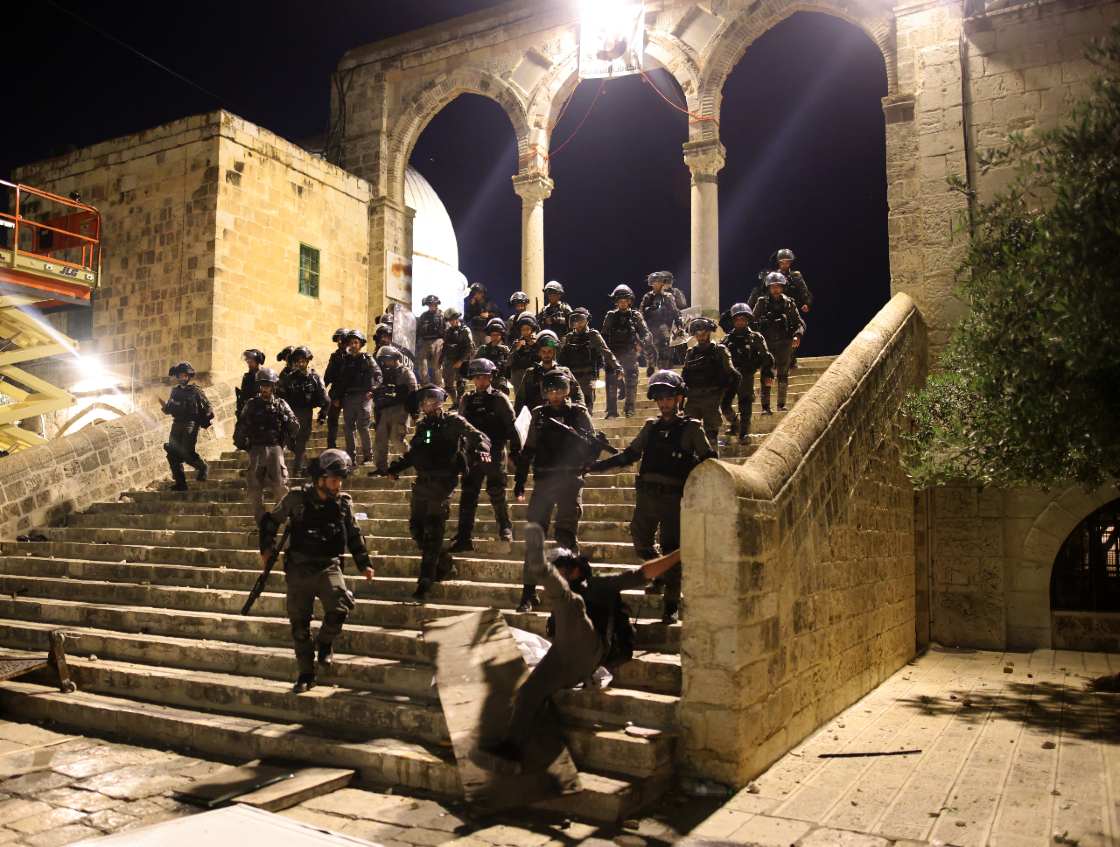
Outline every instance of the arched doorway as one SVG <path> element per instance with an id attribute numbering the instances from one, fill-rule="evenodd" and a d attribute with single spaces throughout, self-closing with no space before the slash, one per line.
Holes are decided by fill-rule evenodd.
<path id="1" fill-rule="evenodd" d="M 1120 499 L 1116 499 L 1093 512 L 1074 528 L 1062 545 L 1053 563 L 1050 587 L 1054 648 L 1100 650 L 1120 650 Z"/>
<path id="2" fill-rule="evenodd" d="M 720 177 L 720 290 L 723 306 L 746 298 L 773 250 L 792 247 L 814 297 L 802 352 L 809 355 L 839 353 L 891 296 L 888 246 L 885 124 L 881 101 L 888 91 L 888 79 L 882 50 L 861 28 L 837 17 L 819 12 L 797 12 L 755 39 L 731 73 L 723 89 L 720 136 L 728 152 Z"/>

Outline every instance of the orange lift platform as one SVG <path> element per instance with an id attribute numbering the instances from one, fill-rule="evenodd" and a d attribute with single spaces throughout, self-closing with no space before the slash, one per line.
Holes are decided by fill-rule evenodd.
<path id="1" fill-rule="evenodd" d="M 18 426 L 20 421 L 68 407 L 76 401 L 71 394 L 22 369 L 21 365 L 38 359 L 63 354 L 76 354 L 77 344 L 41 319 L 45 312 L 91 307 L 92 292 L 99 286 L 101 263 L 101 217 L 97 209 L 73 197 L 67 198 L 32 187 L 0 180 L 0 194 L 7 202 L 0 202 L 0 451 L 11 452 L 46 441 L 41 435 Z"/>

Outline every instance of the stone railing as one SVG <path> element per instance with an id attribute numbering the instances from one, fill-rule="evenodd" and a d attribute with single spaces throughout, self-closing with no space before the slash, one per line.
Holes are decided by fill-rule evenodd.
<path id="1" fill-rule="evenodd" d="M 172 420 L 161 412 L 158 400 L 167 398 L 169 385 L 137 393 L 137 411 L 114 420 L 96 423 L 75 433 L 0 459 L 0 539 L 9 540 L 36 527 L 60 523 L 69 513 L 84 509 L 93 502 L 115 499 L 124 491 L 141 488 L 170 475 L 164 447 Z M 214 423 L 199 436 L 198 451 L 205 458 L 212 458 L 231 446 L 235 412 L 233 387 L 221 383 L 204 387 L 215 411 Z"/>
<path id="2" fill-rule="evenodd" d="M 710 460 L 692 472 L 681 509 L 686 613 L 682 639 L 681 766 L 684 773 L 742 786 L 828 719 L 863 695 L 911 658 L 915 651 L 915 585 L 914 494 L 900 463 L 895 432 L 904 395 L 924 379 L 927 353 L 924 327 L 912 299 L 899 293 L 885 306 L 792 409 L 757 452 L 741 465 Z"/>

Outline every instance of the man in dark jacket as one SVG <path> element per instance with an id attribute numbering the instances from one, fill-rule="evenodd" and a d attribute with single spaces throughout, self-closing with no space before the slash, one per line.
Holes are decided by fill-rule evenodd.
<path id="1" fill-rule="evenodd" d="M 307 346 L 296 346 L 288 355 L 286 373 L 281 374 L 278 395 L 287 402 L 296 416 L 300 428 L 293 445 L 293 476 L 302 476 L 307 442 L 311 434 L 314 408 L 325 408 L 329 402 L 322 380 L 310 365 L 313 355 Z"/>
<path id="2" fill-rule="evenodd" d="M 214 415 L 210 404 L 203 391 L 191 381 L 196 372 L 189 362 L 181 362 L 170 369 L 169 375 L 177 380 L 168 400 L 162 406 L 163 413 L 171 416 L 173 421 L 168 441 L 164 446 L 174 483 L 173 489 L 179 491 L 188 490 L 183 468 L 184 462 L 196 469 L 198 482 L 207 480 L 208 466 L 196 450 L 199 429 L 209 427 Z"/>

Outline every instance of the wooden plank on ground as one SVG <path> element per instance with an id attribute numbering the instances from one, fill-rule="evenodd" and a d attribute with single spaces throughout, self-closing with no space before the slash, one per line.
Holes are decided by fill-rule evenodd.
<path id="1" fill-rule="evenodd" d="M 424 640 L 437 644 L 436 675 L 440 697 L 466 798 L 490 812 L 523 805 L 581 790 L 579 776 L 553 709 L 544 710 L 528 743 L 520 773 L 497 773 L 475 762 L 479 742 L 491 743 L 502 738 L 510 716 L 514 690 L 529 670 L 507 625 L 498 610 L 488 609 L 425 623 Z"/>
<path id="2" fill-rule="evenodd" d="M 211 808 L 223 805 L 235 798 L 280 781 L 292 778 L 296 772 L 296 768 L 254 762 L 241 766 L 235 766 L 222 769 L 204 780 L 196 782 L 181 791 L 175 793 L 176 798 L 184 802 Z"/>
<path id="3" fill-rule="evenodd" d="M 234 802 L 271 812 L 278 811 L 289 808 L 307 800 L 347 787 L 356 772 L 351 769 L 316 768 L 301 768 L 293 777 L 237 797 Z"/>

